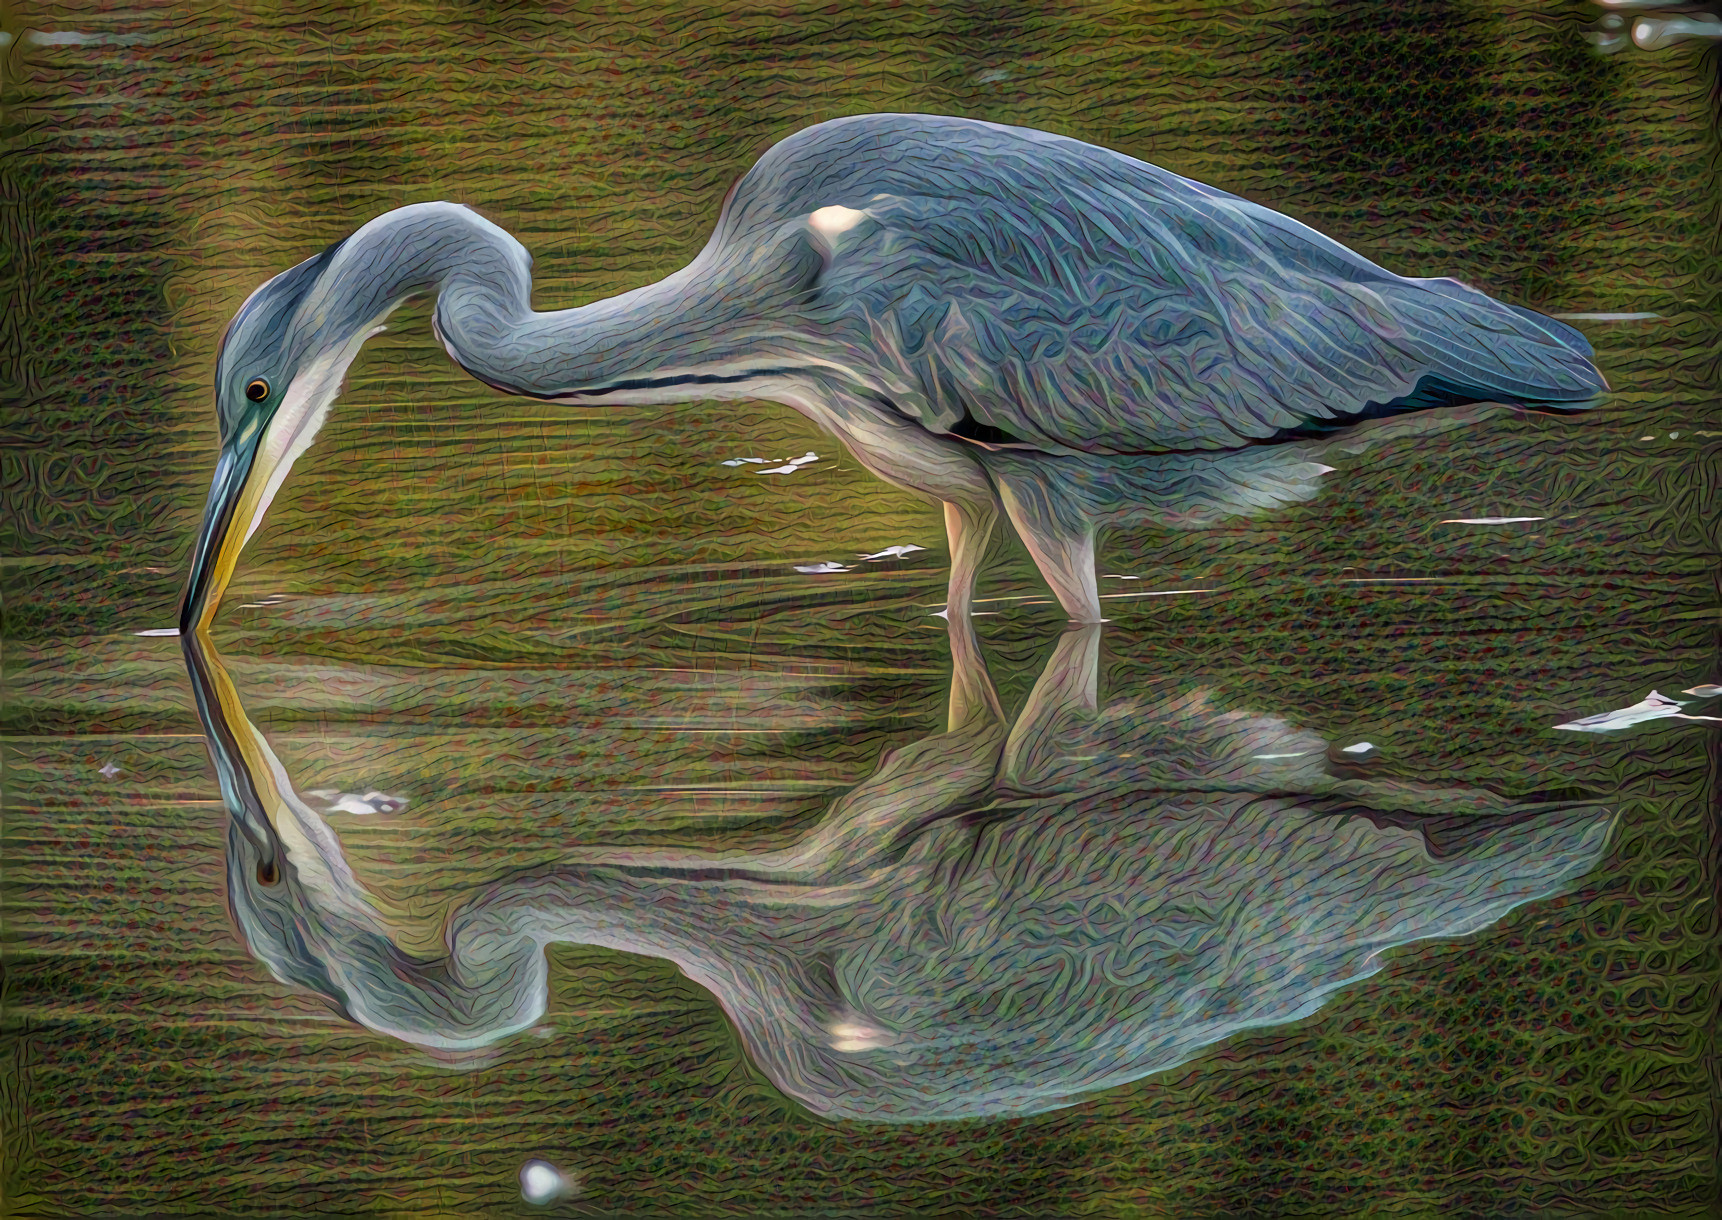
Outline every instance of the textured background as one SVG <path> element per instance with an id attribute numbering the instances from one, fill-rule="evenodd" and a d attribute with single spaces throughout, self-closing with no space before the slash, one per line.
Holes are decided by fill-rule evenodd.
<path id="1" fill-rule="evenodd" d="M 589 1214 L 1483 1214 L 1702 1206 L 1718 1190 L 1718 977 L 1714 735 L 1672 720 L 1605 737 L 1548 732 L 1557 722 L 1716 679 L 1719 200 L 1708 64 L 1692 49 L 1593 58 L 1566 2 L 1241 3 L 1200 18 L 1189 4 L 270 4 L 13 7 L 4 18 L 0 273 L 4 580 L 0 1189 L 12 1215 L 515 1212 L 520 1162 L 542 1155 L 580 1176 Z M 545 1029 L 457 1067 L 361 1032 L 271 980 L 231 934 L 221 889 L 222 812 L 175 642 L 131 634 L 169 625 L 216 451 L 210 380 L 220 328 L 252 287 L 392 205 L 441 197 L 477 205 L 536 255 L 538 308 L 564 307 L 676 269 L 703 243 L 727 186 L 770 141 L 824 117 L 887 109 L 946 112 L 1052 129 L 1126 151 L 1294 214 L 1407 275 L 1453 274 L 1533 308 L 1658 313 L 1652 322 L 1585 324 L 1617 396 L 1584 419 L 1509 418 L 1380 454 L 1305 508 L 1199 535 L 1137 531 L 1110 539 L 1100 569 L 1213 596 L 1109 600 L 1107 696 L 1170 677 L 1339 740 L 1377 742 L 1392 776 L 1611 795 L 1623 813 L 1607 863 L 1573 896 L 1524 908 L 1473 941 L 1414 946 L 1306 1022 L 1233 1040 L 1192 1064 L 1038 1119 L 905 1128 L 822 1125 L 779 1097 L 748 1065 L 715 1002 L 661 961 L 559 947 Z M 948 674 L 939 515 L 876 481 L 789 409 L 759 404 L 579 413 L 493 395 L 448 364 L 416 306 L 366 349 L 331 420 L 248 549 L 215 634 L 248 702 L 300 785 L 408 795 L 403 815 L 339 823 L 368 881 L 437 923 L 446 889 L 584 843 L 782 839 L 870 769 L 881 750 L 939 725 Z M 1053 607 L 1001 601 L 979 625 L 1007 703 L 1022 698 L 1061 623 Z M 931 548 L 901 565 L 809 578 L 790 566 L 904 542 Z M 1001 542 L 980 596 L 1044 600 L 1021 550 Z M 823 460 L 784 480 L 718 463 L 813 449 Z M 1467 515 L 1546 515 L 1545 523 L 1490 531 L 1436 523 Z"/>

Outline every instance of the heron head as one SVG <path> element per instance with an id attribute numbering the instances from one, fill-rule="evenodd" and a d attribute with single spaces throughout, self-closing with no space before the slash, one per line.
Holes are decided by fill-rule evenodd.
<path id="1" fill-rule="evenodd" d="M 341 859 L 318 855 L 319 836 L 307 836 L 294 811 L 294 796 L 277 758 L 244 714 L 235 687 L 213 649 L 192 633 L 182 636 L 182 649 L 229 819 L 227 826 L 227 894 L 234 921 L 255 953 L 280 980 L 312 990 L 346 1016 L 347 998 L 330 973 L 325 910 L 334 905 L 315 892 L 319 880 L 326 890 L 331 866 L 341 876 L 347 872 Z M 309 864 L 313 877 L 303 876 Z"/>
<path id="2" fill-rule="evenodd" d="M 483 892 L 471 895 L 448 926 L 448 955 L 424 958 L 399 948 L 399 912 L 363 885 L 349 865 L 336 832 L 296 791 L 281 760 L 247 717 L 234 684 L 205 636 L 193 631 L 180 639 L 196 701 L 227 811 L 227 897 L 234 923 L 254 955 L 281 981 L 314 992 L 344 1016 L 374 1030 L 429 1048 L 458 1051 L 481 1047 L 534 1024 L 547 1003 L 547 967 L 537 942 L 509 926 L 507 909 L 488 913 Z"/>
<path id="3" fill-rule="evenodd" d="M 243 546 L 257 527 L 294 461 L 310 445 L 340 389 L 345 372 L 365 340 L 379 328 L 373 307 L 350 303 L 344 314 L 339 292 L 328 291 L 328 273 L 343 243 L 270 279 L 244 302 L 225 332 L 217 362 L 216 393 L 221 447 L 181 609 L 180 628 L 183 633 L 205 624 L 213 614 Z"/>
<path id="4" fill-rule="evenodd" d="M 253 955 L 279 981 L 315 994 L 340 1016 L 369 1029 L 435 1051 L 461 1052 L 481 1048 L 532 1025 L 545 1011 L 548 969 L 541 950 L 527 937 L 486 938 L 458 965 L 448 957 L 425 959 L 400 949 L 385 914 L 348 872 L 335 844 L 319 842 L 326 828 L 305 822 L 300 802 L 290 796 L 269 820 L 272 844 L 260 846 L 241 818 L 230 819 L 227 837 L 227 897 L 232 920 Z"/>
<path id="5" fill-rule="evenodd" d="M 279 981 L 314 993 L 339 1015 L 366 1028 L 435 1051 L 466 1053 L 532 1026 L 544 1012 L 548 998 L 547 963 L 535 940 L 500 927 L 462 938 L 471 916 L 454 923 L 448 956 L 424 958 L 400 949 L 385 909 L 351 876 L 333 834 L 292 794 L 267 818 L 269 841 L 261 845 L 240 816 L 230 819 L 227 837 L 227 898 L 233 921 L 251 952 Z"/>

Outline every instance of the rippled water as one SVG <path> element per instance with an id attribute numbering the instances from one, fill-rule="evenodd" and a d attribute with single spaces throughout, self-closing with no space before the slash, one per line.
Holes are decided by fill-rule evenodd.
<path id="1" fill-rule="evenodd" d="M 1200 19 L 1184 6 L 415 7 L 30 10 L 5 17 L 7 271 L 3 903 L 6 1205 L 31 1214 L 258 1212 L 464 1213 L 517 1207 L 526 1162 L 542 1157 L 581 1192 L 556 1206 L 602 1214 L 1484 1212 L 1693 1204 L 1714 1196 L 1717 981 L 1713 745 L 1707 724 L 1662 718 L 1607 734 L 1556 733 L 1551 726 L 1716 680 L 1716 233 L 1707 68 L 1690 49 L 1591 57 L 1565 7 L 1421 4 L 1240 6 Z M 954 113 L 1057 130 L 1131 153 L 1294 214 L 1404 274 L 1454 274 L 1535 309 L 1623 317 L 1580 320 L 1617 392 L 1610 408 L 1574 420 L 1511 415 L 1374 454 L 1305 507 L 1200 533 L 1126 532 L 1103 543 L 1102 700 L 1202 688 L 1218 705 L 1281 718 L 1338 745 L 1371 741 L 1379 779 L 1607 803 L 1620 814 L 1604 859 L 1572 894 L 1525 905 L 1478 935 L 1392 950 L 1383 971 L 1288 1025 L 1239 1034 L 1187 1064 L 1034 1118 L 888 1127 L 817 1120 L 760 1074 L 714 999 L 662 960 L 589 947 L 552 949 L 550 1008 L 538 1028 L 459 1064 L 365 1033 L 270 977 L 233 934 L 223 895 L 224 813 L 177 640 L 136 634 L 170 625 L 216 450 L 209 383 L 220 329 L 251 287 L 393 205 L 443 197 L 477 205 L 534 252 L 539 309 L 588 301 L 676 269 L 702 244 L 729 184 L 770 141 L 823 117 L 891 109 Z M 404 944 L 433 947 L 452 892 L 603 844 L 762 851 L 790 842 L 882 757 L 942 727 L 950 679 L 940 515 L 879 482 L 790 409 L 758 403 L 580 413 L 494 395 L 447 363 L 418 305 L 364 350 L 334 415 L 248 548 L 214 634 L 248 711 L 303 792 L 317 792 L 364 883 L 411 918 Z M 1015 542 L 996 546 L 976 624 L 1007 709 L 1023 704 L 1064 624 Z"/>

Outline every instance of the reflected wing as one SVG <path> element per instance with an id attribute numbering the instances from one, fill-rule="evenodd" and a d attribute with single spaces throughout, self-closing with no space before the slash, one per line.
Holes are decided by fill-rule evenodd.
<path id="1" fill-rule="evenodd" d="M 822 302 L 867 336 L 898 408 L 934 431 L 1059 451 L 1122 453 L 1188 448 L 1228 448 L 1302 429 L 1408 410 L 1481 400 L 1586 407 L 1606 388 L 1579 333 L 1553 319 L 1501 303 L 1451 279 L 1404 280 L 1287 217 L 1116 154 L 1060 140 L 1064 158 L 995 163 L 967 197 L 877 195 L 865 207 L 867 219 L 837 239 L 820 285 Z"/>

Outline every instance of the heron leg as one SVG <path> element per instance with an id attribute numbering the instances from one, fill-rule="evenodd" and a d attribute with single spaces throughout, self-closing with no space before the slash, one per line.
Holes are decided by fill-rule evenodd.
<path id="1" fill-rule="evenodd" d="M 992 505 L 945 502 L 944 511 L 951 557 L 951 567 L 946 608 L 953 663 L 953 674 L 947 726 L 954 731 L 988 717 L 1002 723 L 1004 718 L 998 696 L 987 672 L 973 628 L 971 613 L 972 598 L 978 570 L 997 519 L 997 511 Z"/>
<path id="2" fill-rule="evenodd" d="M 1071 522 L 1051 500 L 1051 490 L 1045 483 L 1013 477 L 1001 477 L 996 480 L 1004 510 L 1072 623 L 1087 624 L 1104 622 L 1100 612 L 1095 565 L 1095 530 L 1092 521 Z"/>
<path id="3" fill-rule="evenodd" d="M 996 508 L 989 504 L 944 502 L 944 514 L 951 559 L 947 604 L 946 608 L 953 622 L 960 616 L 966 618 L 971 613 L 973 593 L 979 568 L 998 516 Z"/>

